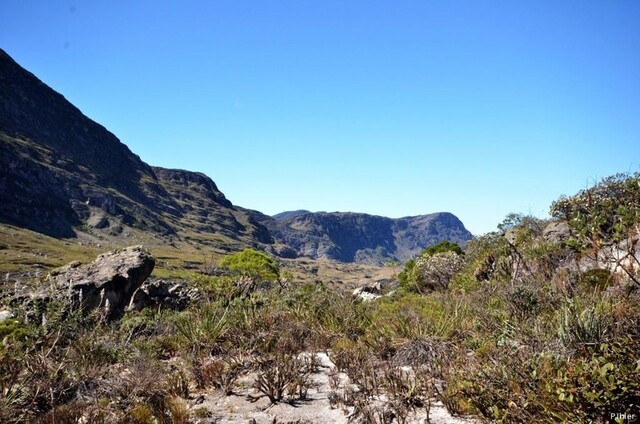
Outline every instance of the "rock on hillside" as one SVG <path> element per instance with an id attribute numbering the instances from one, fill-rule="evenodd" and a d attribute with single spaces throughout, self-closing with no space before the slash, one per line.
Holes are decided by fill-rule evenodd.
<path id="1" fill-rule="evenodd" d="M 282 212 L 272 216 L 276 221 L 281 221 L 294 218 L 300 216 L 307 214 L 312 212 L 305 210 L 296 210 L 294 211 L 288 211 Z"/>
<path id="2" fill-rule="evenodd" d="M 300 256 L 334 259 L 346 262 L 380 264 L 390 259 L 404 261 L 414 256 L 427 246 L 446 240 L 464 244 L 473 237 L 456 216 L 447 212 L 395 219 L 359 213 L 327 212 L 313 213 L 302 211 L 279 213 L 272 223 L 263 225 L 275 227 L 276 237 L 295 251 Z"/>
<path id="3" fill-rule="evenodd" d="M 0 182 L 0 221 L 57 237 L 74 237 L 79 229 L 116 236 L 129 226 L 161 236 L 195 231 L 221 234 L 249 245 L 269 241 L 264 229 L 251 223 L 246 214 L 234 208 L 209 177 L 199 173 L 151 167 L 134 154 L 109 131 L 87 117 L 63 97 L 20 66 L 0 49 Z"/>
<path id="4" fill-rule="evenodd" d="M 81 265 L 76 261 L 48 275 L 46 287 L 53 286 L 60 291 L 56 294 L 62 297 L 67 296 L 74 302 L 82 305 L 83 309 L 87 311 L 99 308 L 104 309 L 104 314 L 107 319 L 119 318 L 129 304 L 133 295 L 152 272 L 155 264 L 155 259 L 145 250 L 139 245 L 102 254 L 89 264 Z"/>

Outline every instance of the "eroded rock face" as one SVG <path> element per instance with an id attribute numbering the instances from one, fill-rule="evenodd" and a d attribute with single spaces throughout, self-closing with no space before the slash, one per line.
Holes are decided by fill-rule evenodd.
<path id="1" fill-rule="evenodd" d="M 187 283 L 181 281 L 177 282 L 153 279 L 145 281 L 139 289 L 134 294 L 129 307 L 130 309 L 139 311 L 147 307 L 176 310 L 183 310 L 191 303 L 201 298 L 199 291 L 193 287 L 189 287 Z"/>
<path id="2" fill-rule="evenodd" d="M 391 259 L 403 262 L 420 253 L 426 247 L 447 240 L 463 245 L 473 237 L 460 220 L 452 214 L 446 212 L 395 219 L 359 213 L 341 212 L 312 212 L 302 211 L 285 212 L 274 216 L 269 224 L 268 217 L 260 221 L 272 230 L 278 240 L 289 247 L 298 256 L 334 259 L 344 262 L 351 262 L 380 265 Z"/>
<path id="3" fill-rule="evenodd" d="M 47 282 L 54 285 L 60 292 L 66 294 L 75 304 L 81 304 L 85 312 L 102 307 L 106 319 L 115 319 L 121 317 L 136 291 L 149 276 L 153 270 L 156 261 L 151 254 L 140 246 L 133 246 L 99 255 L 92 263 L 85 265 L 81 265 L 77 262 L 73 262 L 58 270 L 51 273 L 47 278 Z"/>
<path id="4" fill-rule="evenodd" d="M 562 243 L 567 241 L 571 235 L 569 224 L 563 221 L 558 222 L 551 222 L 545 227 L 543 231 L 543 235 L 544 239 L 550 242 L 557 243 Z"/>

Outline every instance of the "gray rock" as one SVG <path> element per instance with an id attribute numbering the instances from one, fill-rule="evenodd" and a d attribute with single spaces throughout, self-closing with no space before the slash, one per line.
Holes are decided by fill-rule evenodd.
<path id="1" fill-rule="evenodd" d="M 147 307 L 176 310 L 183 310 L 191 303 L 201 298 L 201 296 L 197 288 L 189 287 L 187 283 L 182 281 L 178 282 L 159 280 L 148 280 L 135 292 L 128 309 L 139 311 Z"/>
<path id="2" fill-rule="evenodd" d="M 380 284 L 376 283 L 377 284 L 363 286 L 355 289 L 352 293 L 353 296 L 367 302 L 375 300 L 382 297 L 382 292 Z"/>
<path id="3" fill-rule="evenodd" d="M 106 319 L 120 318 L 129 304 L 133 295 L 152 272 L 156 260 L 145 250 L 140 246 L 134 246 L 106 253 L 98 256 L 96 260 L 87 265 L 79 265 L 77 261 L 51 273 L 46 280 L 58 289 L 57 296 L 67 296 L 74 304 L 80 304 L 85 311 L 102 307 Z"/>
<path id="4" fill-rule="evenodd" d="M 543 235 L 544 239 L 550 242 L 556 243 L 560 243 L 565 242 L 569 239 L 570 235 L 570 229 L 568 223 L 563 221 L 558 221 L 549 223 L 543 230 Z"/>
<path id="5" fill-rule="evenodd" d="M 4 321 L 5 320 L 14 318 L 15 316 L 11 311 L 7 310 L 0 310 L 0 322 Z"/>

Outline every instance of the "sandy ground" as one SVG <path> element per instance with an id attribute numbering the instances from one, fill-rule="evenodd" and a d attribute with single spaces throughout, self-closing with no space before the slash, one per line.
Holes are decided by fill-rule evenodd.
<path id="1" fill-rule="evenodd" d="M 328 423 L 343 424 L 349 423 L 349 416 L 354 409 L 331 405 L 328 396 L 331 391 L 329 374 L 334 365 L 326 353 L 317 353 L 317 357 L 321 364 L 317 371 L 310 376 L 314 386 L 308 391 L 308 399 L 291 404 L 283 402 L 271 405 L 267 397 L 261 397 L 257 400 L 251 400 L 249 396 L 257 397 L 260 393 L 251 387 L 255 376 L 249 375 L 238 381 L 235 395 L 227 396 L 220 392 L 204 393 L 200 399 L 191 406 L 192 412 L 200 408 L 203 413 L 202 407 L 208 410 L 209 417 L 195 420 L 199 423 L 206 424 L 212 423 L 221 424 L 242 423 L 271 424 L 277 423 L 284 424 Z M 424 410 L 410 416 L 407 422 L 413 424 L 421 423 L 448 424 L 477 424 L 479 420 L 451 416 L 443 405 L 434 400 L 431 405 L 429 422 Z M 340 388 L 350 383 L 346 374 L 340 373 Z"/>

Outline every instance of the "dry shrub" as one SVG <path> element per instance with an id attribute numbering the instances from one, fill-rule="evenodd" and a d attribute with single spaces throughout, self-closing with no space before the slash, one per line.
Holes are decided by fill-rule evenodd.
<path id="1" fill-rule="evenodd" d="M 238 378 L 247 367 L 244 357 L 239 356 L 222 359 L 215 359 L 207 363 L 203 364 L 201 372 L 202 378 L 202 384 L 201 388 L 205 388 L 209 386 L 222 390 L 224 394 L 228 396 L 233 394 L 236 382 Z"/>
<path id="2" fill-rule="evenodd" d="M 392 360 L 393 364 L 397 366 L 410 366 L 419 367 L 426 370 L 434 377 L 441 377 L 443 364 L 448 363 L 451 358 L 451 352 L 455 349 L 453 345 L 447 342 L 434 338 L 422 338 L 424 339 L 413 340 L 403 344 L 397 350 Z"/>
<path id="3" fill-rule="evenodd" d="M 87 405 L 82 403 L 74 402 L 75 403 L 61 405 L 54 408 L 49 411 L 36 422 L 39 424 L 47 424 L 70 423 L 78 422 L 85 414 Z"/>
<path id="4" fill-rule="evenodd" d="M 304 400 L 310 385 L 309 379 L 310 369 L 303 359 L 301 359 L 294 355 L 280 353 L 258 361 L 259 371 L 253 387 L 266 396 L 274 404 L 284 400 L 291 402 L 298 400 Z"/>
<path id="5" fill-rule="evenodd" d="M 178 397 L 171 397 L 166 400 L 166 407 L 170 415 L 172 424 L 187 424 L 189 421 L 189 409 L 187 405 L 184 400 Z"/>

